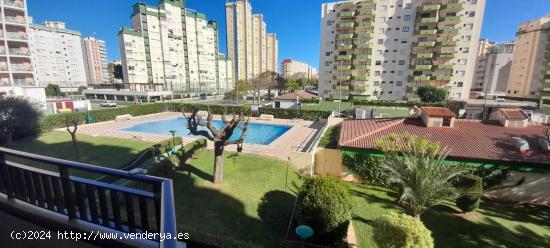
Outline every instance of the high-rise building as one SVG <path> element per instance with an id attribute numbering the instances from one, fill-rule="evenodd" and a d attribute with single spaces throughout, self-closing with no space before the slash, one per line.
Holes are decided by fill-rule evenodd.
<path id="1" fill-rule="evenodd" d="M 474 76 L 480 31 L 485 7 L 485 0 L 355 0 L 350 1 L 322 4 L 319 94 L 323 97 L 340 98 L 397 100 L 415 98 L 415 91 L 419 86 L 428 85 L 449 89 L 449 98 L 460 99 L 468 98 L 471 84 Z"/>
<path id="2" fill-rule="evenodd" d="M 489 51 L 492 47 L 496 45 L 496 43 L 487 39 L 480 39 L 479 42 L 478 52 L 478 56 L 484 55 L 489 53 Z"/>
<path id="3" fill-rule="evenodd" d="M 218 66 L 220 62 L 218 54 L 218 31 L 216 22 L 207 20 L 206 15 L 184 8 L 184 0 L 160 0 L 159 6 L 151 6 L 141 3 L 134 4 L 132 16 L 132 28 L 123 28 L 119 33 L 121 52 L 121 57 L 124 74 L 123 78 L 127 88 L 137 91 L 164 90 L 170 90 L 178 93 L 203 92 L 220 92 L 229 86 L 220 86 Z"/>
<path id="4" fill-rule="evenodd" d="M 509 41 L 501 44 L 495 44 L 489 48 L 486 52 L 478 57 L 476 67 L 476 71 L 472 88 L 473 91 L 478 91 L 492 95 L 503 95 L 506 93 L 510 70 L 512 65 L 512 61 L 514 46 L 514 41 Z"/>
<path id="5" fill-rule="evenodd" d="M 268 71 L 277 72 L 278 60 L 278 42 L 275 33 L 267 33 L 267 26 L 261 14 L 252 14 L 252 7 L 249 0 L 236 0 L 232 2 L 225 3 L 226 10 L 227 44 L 228 56 L 233 62 L 235 80 L 249 80 L 259 75 L 260 73 Z"/>
<path id="6" fill-rule="evenodd" d="M 0 95 L 6 95 L 29 97 L 33 101 L 39 103 L 44 107 L 46 98 L 44 88 L 39 86 L 35 79 L 34 68 L 32 62 L 32 55 L 30 46 L 28 18 L 25 0 L 20 0 L 16 1 L 10 0 L 0 2 L 1 9 L 0 20 Z"/>
<path id="7" fill-rule="evenodd" d="M 231 91 L 232 90 L 234 86 L 233 79 L 233 68 L 232 61 L 223 54 L 220 53 L 218 59 L 218 71 L 219 85 L 220 91 L 225 92 Z"/>
<path id="8" fill-rule="evenodd" d="M 84 57 L 84 61 L 86 73 L 86 79 L 89 84 L 94 85 L 108 83 L 110 79 L 109 74 L 107 68 L 108 66 L 106 49 L 106 45 L 105 41 L 96 39 L 95 37 L 87 37 L 81 40 L 81 50 Z"/>
<path id="9" fill-rule="evenodd" d="M 550 99 L 550 14 L 540 18 L 520 24 L 519 29 L 516 35 L 514 52 L 507 90 L 507 95 L 515 97 L 540 98 Z"/>
<path id="10" fill-rule="evenodd" d="M 84 67 L 83 56 L 80 44 L 81 36 L 80 32 L 66 29 L 64 22 L 51 22 L 47 21 L 42 25 L 29 23 L 29 30 L 33 63 L 35 67 L 36 80 L 39 86 L 45 87 L 49 84 L 54 84 L 59 86 L 62 91 L 72 92 L 77 91 L 79 87 L 87 85 L 86 75 Z"/>
<path id="11" fill-rule="evenodd" d="M 290 59 L 286 59 L 282 61 L 281 71 L 281 75 L 286 78 L 296 76 L 311 79 L 316 79 L 318 75 L 317 74 L 317 69 L 316 69 L 305 63 L 298 61 Z"/>

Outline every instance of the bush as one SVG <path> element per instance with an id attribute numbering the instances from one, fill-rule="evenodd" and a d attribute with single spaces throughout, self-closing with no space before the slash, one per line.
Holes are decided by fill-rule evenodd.
<path id="1" fill-rule="evenodd" d="M 430 248 L 434 247 L 434 241 L 431 235 L 431 231 L 425 227 L 419 218 L 415 218 L 405 214 L 390 213 L 379 218 L 374 221 L 374 233 L 373 237 L 376 244 L 381 248 Z"/>
<path id="2" fill-rule="evenodd" d="M 356 106 L 374 106 L 393 107 L 397 107 L 410 108 L 415 106 L 420 107 L 448 107 L 448 103 L 443 101 L 439 102 L 429 102 L 407 101 L 391 101 L 385 100 L 373 101 L 369 101 L 355 100 L 357 101 L 352 101 L 353 105 Z"/>
<path id="3" fill-rule="evenodd" d="M 159 103 L 158 104 L 135 105 L 122 108 L 109 109 L 101 110 L 95 110 L 87 112 L 92 116 L 94 122 L 101 122 L 114 120 L 116 116 L 120 115 L 129 114 L 133 116 L 139 116 L 163 112 L 166 110 L 166 104 Z M 59 114 L 55 115 L 51 115 L 42 117 L 40 121 L 40 132 L 46 132 L 50 131 L 54 129 L 61 128 L 65 127 L 65 114 Z M 81 115 L 82 124 L 84 124 L 86 112 L 78 112 L 79 115 Z"/>
<path id="4" fill-rule="evenodd" d="M 339 135 L 341 127 L 339 124 L 338 126 L 334 126 L 327 129 L 324 135 L 321 139 L 318 146 L 321 147 L 333 149 L 337 149 L 338 143 Z"/>
<path id="5" fill-rule="evenodd" d="M 364 152 L 346 151 L 342 151 L 343 165 L 349 169 L 354 175 L 371 184 L 383 186 L 387 187 L 391 186 L 389 180 L 387 173 L 384 173 L 381 169 L 380 163 L 378 158 L 369 156 L 370 155 Z"/>
<path id="6" fill-rule="evenodd" d="M 332 113 L 332 111 L 307 110 L 299 109 L 280 109 L 268 108 L 264 107 L 259 109 L 259 114 L 268 114 L 272 115 L 276 118 L 283 119 L 301 119 L 314 121 L 322 118 L 327 119 Z"/>
<path id="7" fill-rule="evenodd" d="M 474 169 L 473 174 L 482 178 L 483 178 L 483 188 L 487 189 L 488 188 L 501 184 L 508 177 L 509 173 L 509 171 L 504 169 L 490 169 L 479 167 L 481 168 Z"/>
<path id="8" fill-rule="evenodd" d="M 324 244 L 331 244 L 343 240 L 347 234 L 347 230 L 351 216 L 351 209 L 352 207 L 350 194 L 346 184 L 334 177 L 324 176 L 320 176 L 307 179 L 302 186 L 298 195 L 298 206 L 297 211 L 298 223 L 308 225 L 315 230 L 314 241 Z"/>
<path id="9" fill-rule="evenodd" d="M 444 88 L 438 88 L 431 86 L 419 86 L 417 90 L 417 94 L 420 98 L 422 102 L 439 102 L 444 101 L 448 94 L 448 90 Z"/>
<path id="10" fill-rule="evenodd" d="M 456 199 L 456 203 L 457 207 L 461 209 L 464 212 L 470 212 L 478 208 L 483 187 L 483 181 L 481 177 L 469 174 L 465 174 L 467 175 L 462 175 L 458 177 L 455 183 L 455 187 L 462 192 L 460 196 Z"/>

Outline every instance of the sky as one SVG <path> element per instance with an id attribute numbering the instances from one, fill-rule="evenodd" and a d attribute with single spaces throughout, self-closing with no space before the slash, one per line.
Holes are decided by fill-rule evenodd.
<path id="1" fill-rule="evenodd" d="M 45 21 L 62 21 L 66 23 L 67 28 L 79 31 L 85 36 L 94 36 L 107 42 L 108 60 L 119 60 L 120 56 L 117 33 L 123 25 L 130 27 L 130 18 L 133 4 L 139 1 L 133 0 L 100 0 L 86 1 L 64 0 L 27 0 L 29 15 L 34 18 L 34 23 L 41 23 Z M 319 61 L 321 3 L 334 2 L 334 0 L 251 0 L 253 13 L 262 13 L 267 26 L 267 31 L 276 33 L 279 40 L 279 61 L 288 58 L 308 63 L 314 67 L 318 67 Z M 539 17 L 550 13 L 550 0 L 487 0 L 486 9 L 481 37 L 500 42 L 513 39 L 519 23 Z M 186 0 L 186 7 L 206 14 L 207 18 L 218 22 L 220 42 L 220 52 L 226 53 L 225 10 L 224 4 L 227 0 Z M 150 5 L 157 5 L 159 0 L 140 0 Z"/>

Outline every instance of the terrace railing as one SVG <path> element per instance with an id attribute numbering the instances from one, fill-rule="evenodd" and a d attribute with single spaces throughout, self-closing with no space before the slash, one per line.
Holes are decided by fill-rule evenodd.
<path id="1" fill-rule="evenodd" d="M 143 175 L 130 174 L 126 171 L 58 159 L 9 149 L 0 147 L 0 195 L 5 195 L 10 200 L 19 200 L 43 209 L 49 210 L 66 216 L 68 220 L 80 220 L 84 221 L 122 232 L 141 233 L 165 233 L 177 238 L 172 181 L 167 179 Z M 73 172 L 90 173 L 127 180 L 127 186 L 121 186 L 78 177 L 70 175 Z M 154 241 L 161 247 L 178 247 L 177 239 L 166 239 Z M 52 167 L 53 171 L 39 168 Z"/>

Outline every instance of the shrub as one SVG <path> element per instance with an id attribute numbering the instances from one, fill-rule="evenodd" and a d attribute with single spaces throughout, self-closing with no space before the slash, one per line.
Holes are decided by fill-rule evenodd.
<path id="1" fill-rule="evenodd" d="M 352 101 L 353 105 L 358 106 L 372 106 L 395 107 L 401 107 L 408 108 L 416 106 L 419 107 L 448 107 L 448 103 L 443 101 L 439 102 L 429 102 L 407 101 L 394 101 L 382 100 L 374 101 L 354 100 L 356 101 Z"/>
<path id="2" fill-rule="evenodd" d="M 326 148 L 335 149 L 337 148 L 338 144 L 339 135 L 341 127 L 340 125 L 332 127 L 331 127 L 327 129 L 324 135 L 321 139 L 318 146 Z"/>
<path id="3" fill-rule="evenodd" d="M 389 187 L 390 186 L 389 179 L 388 175 L 382 171 L 379 159 L 375 157 L 372 157 L 368 154 L 364 152 L 346 151 L 342 151 L 343 165 L 351 171 L 354 175 L 371 184 Z"/>
<path id="4" fill-rule="evenodd" d="M 465 174 L 458 177 L 455 183 L 455 187 L 459 189 L 462 193 L 456 200 L 456 204 L 458 208 L 460 208 L 464 212 L 470 212 L 478 208 L 483 187 L 483 182 L 482 178 L 474 175 L 469 174 Z"/>
<path id="5" fill-rule="evenodd" d="M 322 244 L 332 244 L 341 240 L 346 236 L 350 218 L 351 218 L 351 207 L 352 207 L 350 194 L 346 184 L 334 177 L 323 176 L 307 179 L 302 186 L 298 195 L 298 203 L 297 214 L 299 223 L 311 226 L 315 231 L 314 240 Z"/>
<path id="6" fill-rule="evenodd" d="M 509 171 L 504 169 L 492 169 L 479 167 L 481 168 L 474 169 L 473 174 L 482 178 L 483 178 L 483 188 L 488 188 L 501 184 L 508 177 L 509 173 Z"/>
<path id="7" fill-rule="evenodd" d="M 425 227 L 419 218 L 415 218 L 404 214 L 391 213 L 378 218 L 374 222 L 374 233 L 373 237 L 376 244 L 381 248 L 430 248 L 434 247 L 434 241 L 431 235 L 431 231 Z"/>
<path id="8" fill-rule="evenodd" d="M 431 86 L 419 86 L 417 90 L 417 94 L 420 98 L 422 102 L 439 102 L 444 101 L 448 93 L 448 90 L 444 88 L 438 88 Z"/>

